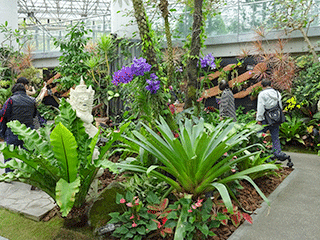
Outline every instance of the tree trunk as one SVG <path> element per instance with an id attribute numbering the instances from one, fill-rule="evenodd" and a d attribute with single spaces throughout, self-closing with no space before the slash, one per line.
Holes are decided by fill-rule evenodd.
<path id="1" fill-rule="evenodd" d="M 186 109 L 192 107 L 193 105 L 197 105 L 196 98 L 197 91 L 198 85 L 198 68 L 197 66 L 199 59 L 201 44 L 201 38 L 200 40 L 202 30 L 201 30 L 203 23 L 203 19 L 202 10 L 203 0 L 194 0 L 193 26 L 192 27 L 192 36 L 190 50 L 190 56 L 188 60 L 187 67 L 187 91 L 185 104 L 184 108 Z"/>
<path id="2" fill-rule="evenodd" d="M 149 24 L 144 6 L 142 0 L 132 0 L 133 5 L 134 9 L 134 15 L 136 19 L 142 44 L 142 51 L 145 54 L 147 62 L 152 65 L 152 69 L 156 71 L 158 68 L 155 51 L 154 46 L 152 39 L 150 35 L 150 29 Z"/>
<path id="3" fill-rule="evenodd" d="M 315 63 L 319 62 L 318 57 L 314 49 L 314 47 L 311 43 L 306 33 L 303 28 L 299 28 L 299 29 L 301 32 L 306 42 L 307 42 L 310 53 L 313 55 L 313 62 Z"/>
<path id="4" fill-rule="evenodd" d="M 168 85 L 172 85 L 171 84 L 173 80 L 174 63 L 173 60 L 173 52 L 171 35 L 169 19 L 169 15 L 168 6 L 169 4 L 167 0 L 160 0 L 160 2 L 159 7 L 163 17 L 165 24 L 165 31 L 167 43 L 168 55 L 168 66 L 167 70 L 168 76 Z"/>
<path id="5" fill-rule="evenodd" d="M 142 42 L 142 52 L 145 54 L 147 62 L 152 65 L 152 69 L 153 73 L 158 71 L 158 67 L 154 45 L 154 44 L 151 37 L 151 31 L 150 26 L 143 3 L 143 0 L 132 0 L 133 5 L 134 9 L 134 14 L 137 22 L 140 35 Z M 170 128 L 174 130 L 178 128 L 175 122 L 171 113 L 169 113 L 164 116 Z M 163 99 L 160 99 L 161 104 L 165 107 L 166 105 L 166 101 L 165 103 Z"/>

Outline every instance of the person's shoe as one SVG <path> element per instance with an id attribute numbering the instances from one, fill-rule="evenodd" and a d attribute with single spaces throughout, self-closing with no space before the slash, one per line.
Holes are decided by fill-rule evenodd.
<path id="1" fill-rule="evenodd" d="M 285 152 L 281 152 L 277 154 L 274 154 L 274 155 L 278 160 L 283 161 L 290 159 L 290 156 L 284 153 Z"/>

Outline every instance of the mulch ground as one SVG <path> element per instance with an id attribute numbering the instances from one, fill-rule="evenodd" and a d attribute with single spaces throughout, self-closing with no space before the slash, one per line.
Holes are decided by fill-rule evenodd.
<path id="1" fill-rule="evenodd" d="M 252 185 L 245 181 L 240 182 L 244 189 L 238 190 L 239 194 L 238 193 L 237 198 L 240 203 L 242 207 L 248 211 L 254 211 L 262 205 L 263 200 Z M 294 169 L 286 167 L 282 169 L 276 171 L 277 175 L 271 175 L 262 177 L 255 180 L 255 182 L 263 193 L 268 197 L 278 186 Z M 237 228 L 230 223 L 227 225 L 221 225 L 218 229 L 214 230 L 215 236 L 206 238 L 209 240 L 223 240 L 228 239 L 231 235 Z M 118 180 L 112 178 L 116 177 L 107 170 L 105 172 L 101 178 L 102 182 L 106 185 L 113 181 Z M 154 236 L 151 238 L 144 238 L 142 239 L 163 240 L 171 240 L 174 238 L 167 236 L 166 238 L 162 238 L 159 234 L 159 236 Z M 111 239 L 117 240 L 111 236 L 109 236 L 105 239 L 113 240 Z M 121 179 L 121 176 L 117 177 Z M 242 224 L 244 221 L 242 219 Z M 201 237 L 198 238 L 201 239 Z"/>
<path id="2" fill-rule="evenodd" d="M 242 207 L 248 211 L 254 211 L 261 206 L 263 200 L 251 184 L 245 181 L 240 182 L 244 189 L 238 190 L 239 194 L 238 193 L 237 198 L 240 203 Z M 292 168 L 285 167 L 282 169 L 276 171 L 277 175 L 271 175 L 262 177 L 255 180 L 255 182 L 263 193 L 268 197 L 278 186 L 293 170 Z M 237 228 L 230 223 L 227 225 L 222 225 L 217 229 L 213 230 L 216 236 L 206 238 L 209 240 L 224 240 L 229 238 L 230 236 Z M 106 169 L 102 176 L 99 178 L 102 183 L 102 189 L 108 185 L 112 182 L 117 181 L 122 181 L 125 179 L 120 175 L 115 175 L 111 173 Z M 58 209 L 55 209 L 42 220 L 47 221 L 56 215 L 60 215 Z M 174 238 L 169 236 L 163 239 L 160 235 L 158 236 L 152 236 L 152 238 L 144 238 L 142 239 L 163 240 L 171 240 Z M 107 239 L 112 240 L 112 239 L 117 240 L 111 236 L 107 236 L 106 240 Z"/>
<path id="3" fill-rule="evenodd" d="M 236 196 L 242 206 L 242 207 L 248 211 L 254 211 L 261 206 L 264 201 L 251 184 L 245 181 L 241 181 L 241 185 L 245 188 L 241 190 L 238 190 L 240 194 Z M 262 177 L 255 180 L 255 182 L 263 193 L 268 197 L 279 185 L 294 169 L 292 168 L 285 167 L 282 169 L 276 171 L 277 175 L 271 175 Z M 225 226 L 222 225 L 220 228 L 214 231 L 217 236 L 212 237 L 207 239 L 219 240 L 223 240 L 228 239 L 233 232 L 238 228 L 229 223 L 229 225 Z M 244 222 L 244 220 L 241 221 Z"/>

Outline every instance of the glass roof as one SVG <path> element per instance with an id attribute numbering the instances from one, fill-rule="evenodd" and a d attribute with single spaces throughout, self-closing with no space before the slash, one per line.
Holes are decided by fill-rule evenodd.
<path id="1" fill-rule="evenodd" d="M 87 17 L 106 15 L 110 14 L 110 4 L 111 0 L 18 0 L 18 13 L 19 19 L 27 21 L 30 17 L 37 22 L 42 24 L 49 23 L 54 23 L 64 21 L 68 21 L 82 18 Z"/>

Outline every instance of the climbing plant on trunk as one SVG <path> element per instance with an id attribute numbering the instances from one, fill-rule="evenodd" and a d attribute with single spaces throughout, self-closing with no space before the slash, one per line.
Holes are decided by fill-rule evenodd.
<path id="1" fill-rule="evenodd" d="M 151 30 L 151 24 L 148 19 L 144 5 L 143 0 L 132 0 L 134 11 L 134 15 L 136 19 L 142 43 L 142 51 L 146 58 L 147 63 L 152 66 L 151 72 L 156 73 L 158 70 L 158 65 L 156 55 L 155 41 L 154 43 L 153 38 L 154 31 Z M 164 114 L 167 121 L 172 129 L 178 128 L 173 119 L 172 114 L 168 110 L 165 99 L 158 97 L 159 102 L 163 107 L 165 109 Z M 157 118 L 161 115 L 159 114 L 155 117 Z"/>
<path id="2" fill-rule="evenodd" d="M 161 11 L 165 26 L 165 31 L 167 43 L 168 55 L 167 69 L 168 77 L 168 85 L 170 85 L 171 84 L 173 79 L 172 80 L 174 68 L 173 55 L 173 51 L 171 35 L 169 19 L 169 13 L 168 6 L 169 4 L 167 0 L 160 0 L 159 7 L 160 11 Z"/>
<path id="3" fill-rule="evenodd" d="M 147 62 L 152 65 L 153 70 L 157 70 L 158 69 L 157 65 L 156 52 L 154 46 L 154 44 L 152 38 L 152 33 L 149 21 L 144 7 L 143 0 L 132 0 L 133 5 L 134 9 L 134 14 L 138 27 L 140 36 L 142 43 L 142 51 L 145 55 Z"/>
<path id="4" fill-rule="evenodd" d="M 196 104 L 197 104 L 196 99 L 197 90 L 198 86 L 198 68 L 197 64 L 198 64 L 201 46 L 201 35 L 204 31 L 203 24 L 203 11 L 202 13 L 203 0 L 194 0 L 193 22 L 191 40 L 188 55 L 187 65 L 186 69 L 187 69 L 186 75 L 187 81 L 187 91 L 184 109 L 189 108 Z"/>

